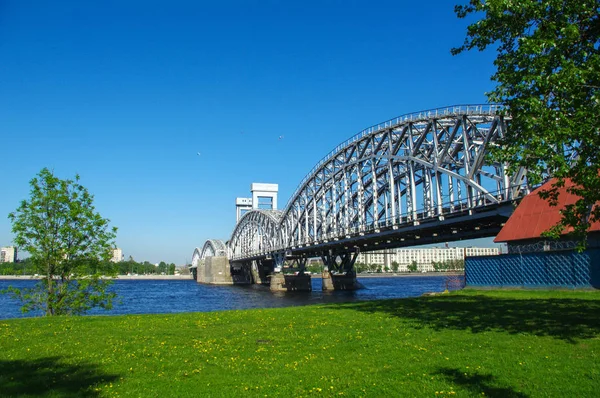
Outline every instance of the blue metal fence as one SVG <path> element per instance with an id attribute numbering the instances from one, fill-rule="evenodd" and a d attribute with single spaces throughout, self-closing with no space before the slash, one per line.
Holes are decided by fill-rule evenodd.
<path id="1" fill-rule="evenodd" d="M 467 286 L 520 287 L 531 287 L 600 288 L 600 249 L 589 249 L 581 253 L 574 251 L 562 251 L 498 255 L 500 256 L 467 257 L 465 263 L 466 282 Z"/>

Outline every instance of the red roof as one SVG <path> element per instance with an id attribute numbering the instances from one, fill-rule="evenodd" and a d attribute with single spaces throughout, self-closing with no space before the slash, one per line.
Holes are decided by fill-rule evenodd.
<path id="1" fill-rule="evenodd" d="M 567 188 L 574 185 L 570 180 L 565 180 L 565 186 L 558 189 L 559 194 L 557 206 L 550 206 L 547 201 L 539 197 L 538 192 L 544 189 L 549 189 L 556 179 L 552 179 L 535 190 L 523 199 L 505 225 L 493 241 L 496 242 L 506 242 L 518 240 L 540 238 L 541 234 L 557 224 L 561 217 L 560 211 L 568 204 L 574 204 L 580 197 L 567 192 Z M 592 223 L 589 231 L 600 231 L 600 220 Z M 570 226 L 562 232 L 564 234 L 574 231 Z"/>

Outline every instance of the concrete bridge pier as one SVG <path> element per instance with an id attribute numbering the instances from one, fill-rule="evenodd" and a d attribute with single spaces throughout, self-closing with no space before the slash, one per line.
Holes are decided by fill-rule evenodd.
<path id="1" fill-rule="evenodd" d="M 311 276 L 305 273 L 307 259 L 304 257 L 292 259 L 292 262 L 299 271 L 293 275 L 285 275 L 280 272 L 273 273 L 270 278 L 270 291 L 299 291 L 308 292 L 312 291 L 312 281 Z M 273 255 L 273 257 L 275 264 L 275 270 L 281 271 L 286 257 L 284 253 L 278 253 Z"/>
<path id="2" fill-rule="evenodd" d="M 251 263 L 251 268 L 253 280 L 255 284 L 268 285 L 270 282 L 269 275 L 273 273 L 274 264 L 272 260 L 253 260 Z"/>
<path id="3" fill-rule="evenodd" d="M 304 274 L 304 269 L 306 265 L 306 260 L 303 261 L 299 267 L 299 272 L 295 275 L 284 275 L 282 272 L 286 257 L 286 252 L 276 252 L 271 255 L 273 263 L 273 273 L 269 275 L 270 281 L 270 287 L 272 292 L 308 292 L 312 291 L 312 282 L 310 275 Z"/>
<path id="4" fill-rule="evenodd" d="M 347 290 L 356 290 L 364 288 L 362 284 L 357 281 L 356 276 L 354 272 L 347 274 L 333 274 L 328 270 L 324 270 L 322 276 L 322 291 Z"/>
<path id="5" fill-rule="evenodd" d="M 322 291 L 343 290 L 357 290 L 363 288 L 363 285 L 356 280 L 356 273 L 354 268 L 354 264 L 358 255 L 358 251 L 349 253 L 334 253 L 330 250 L 329 252 L 321 256 L 323 262 L 325 266 L 322 276 Z"/>
<path id="6" fill-rule="evenodd" d="M 212 256 L 210 257 L 206 257 L 203 262 L 199 263 L 196 269 L 196 281 L 200 283 L 213 284 L 234 284 L 230 267 L 229 259 L 225 256 Z"/>
<path id="7" fill-rule="evenodd" d="M 233 283 L 234 284 L 252 284 L 253 280 L 252 267 L 251 262 L 230 262 L 230 271 Z"/>
<path id="8" fill-rule="evenodd" d="M 290 291 L 304 292 L 308 292 L 312 291 L 312 285 L 311 276 L 306 274 L 290 275 L 285 275 L 282 273 L 276 273 L 271 275 L 270 280 L 270 290 L 275 292 L 277 291 L 292 292 Z"/>

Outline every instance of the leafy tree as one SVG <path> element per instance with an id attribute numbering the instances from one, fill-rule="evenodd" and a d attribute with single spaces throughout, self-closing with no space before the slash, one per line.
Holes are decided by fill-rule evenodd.
<path id="1" fill-rule="evenodd" d="M 35 287 L 23 289 L 9 288 L 9 293 L 23 301 L 22 311 L 41 310 L 47 315 L 81 314 L 94 307 L 110 309 L 115 294 L 107 291 L 110 281 L 101 279 L 99 272 L 89 275 L 91 269 L 97 269 L 99 260 L 110 258 L 116 235 L 116 228 L 109 229 L 109 220 L 103 218 L 94 210 L 93 197 L 79 182 L 80 177 L 76 175 L 74 180 L 61 180 L 45 167 L 30 182 L 31 188 L 29 200 L 23 200 L 17 210 L 9 214 L 15 236 L 14 242 L 21 248 L 29 253 L 36 272 L 43 276 Z"/>
<path id="2" fill-rule="evenodd" d="M 363 272 L 367 270 L 367 266 L 363 263 L 359 262 L 355 262 L 354 267 L 356 272 L 359 273 Z"/>
<path id="3" fill-rule="evenodd" d="M 557 189 L 565 185 L 565 179 L 570 178 L 575 185 L 567 190 L 579 196 L 579 200 L 562 211 L 562 220 L 547 233 L 557 238 L 568 226 L 574 227 L 574 236 L 583 241 L 591 222 L 600 220 L 600 207 L 593 207 L 600 198 L 600 133 L 600 21 L 598 0 L 470 0 L 468 4 L 455 6 L 458 18 L 473 16 L 482 18 L 468 26 L 467 35 L 462 46 L 452 49 L 453 55 L 472 49 L 483 50 L 491 46 L 497 50 L 496 72 L 491 78 L 497 82 L 496 88 L 488 94 L 489 101 L 505 104 L 511 118 L 508 132 L 496 148 L 492 148 L 492 157 L 510 165 L 510 172 L 514 174 L 520 166 L 527 168 L 529 182 L 540 183 L 548 174 L 559 179 L 551 188 L 539 195 L 553 205 L 557 205 Z"/>
<path id="4" fill-rule="evenodd" d="M 407 268 L 409 272 L 416 272 L 418 270 L 418 266 L 417 262 L 413 260 L 410 264 L 407 265 Z"/>
<path id="5" fill-rule="evenodd" d="M 398 272 L 399 268 L 399 263 L 397 261 L 393 261 L 391 265 L 392 267 L 392 271 L 394 272 Z"/>

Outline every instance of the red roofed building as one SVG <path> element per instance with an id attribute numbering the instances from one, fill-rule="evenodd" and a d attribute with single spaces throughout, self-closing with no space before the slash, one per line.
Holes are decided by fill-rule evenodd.
<path id="1" fill-rule="evenodd" d="M 565 235 L 573 231 L 572 227 L 565 230 L 561 239 L 557 240 L 551 240 L 540 235 L 557 224 L 561 217 L 560 211 L 567 205 L 575 203 L 579 197 L 566 191 L 574 184 L 569 180 L 565 181 L 565 186 L 559 189 L 558 206 L 552 206 L 545 200 L 539 197 L 539 190 L 549 189 L 556 179 L 552 179 L 535 190 L 523 199 L 494 240 L 494 242 L 507 242 L 509 253 L 520 252 L 572 249 L 577 243 Z M 588 247 L 600 247 L 600 222 L 593 222 L 589 230 L 588 241 Z"/>

